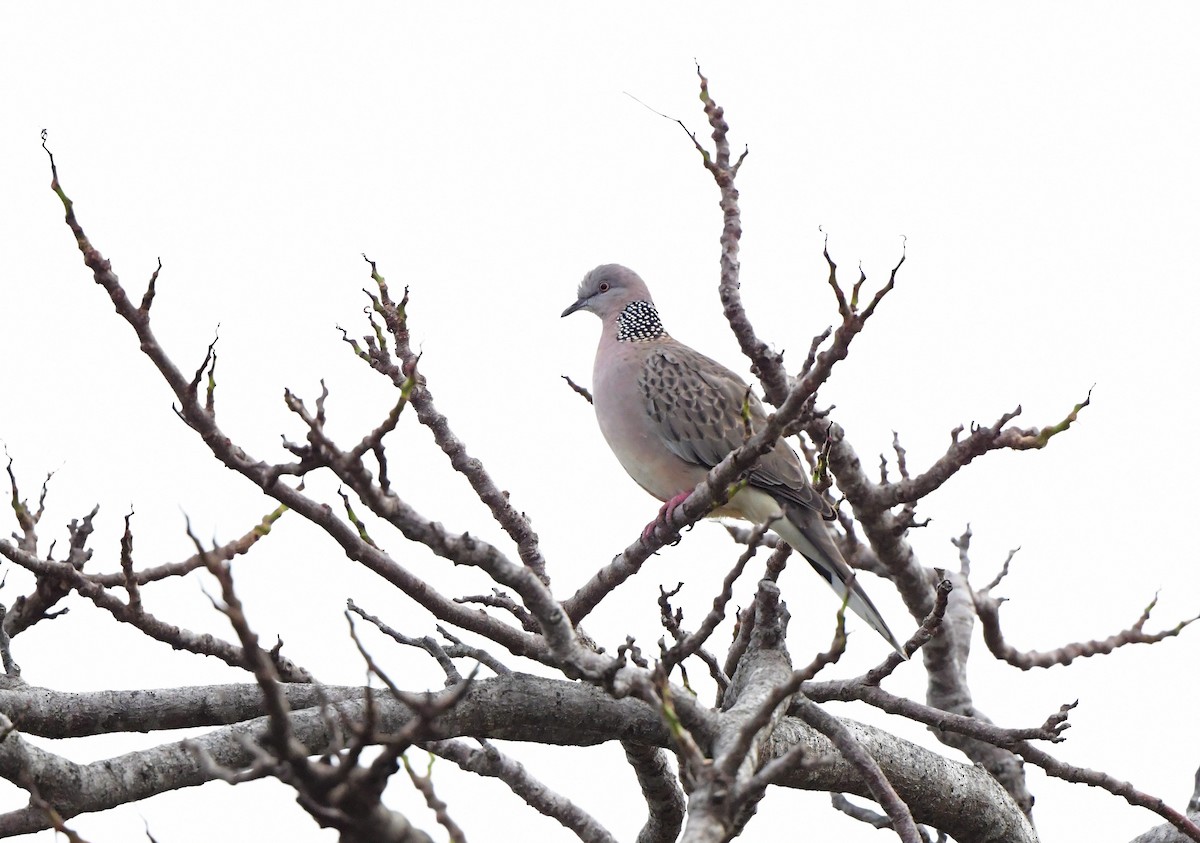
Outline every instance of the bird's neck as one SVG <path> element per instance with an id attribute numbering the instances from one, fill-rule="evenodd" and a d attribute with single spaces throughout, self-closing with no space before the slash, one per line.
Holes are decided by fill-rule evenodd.
<path id="1" fill-rule="evenodd" d="M 656 309 L 651 302 L 643 300 L 629 302 L 618 315 L 616 321 L 616 341 L 621 342 L 646 342 L 666 338 L 668 335 L 663 326 Z"/>

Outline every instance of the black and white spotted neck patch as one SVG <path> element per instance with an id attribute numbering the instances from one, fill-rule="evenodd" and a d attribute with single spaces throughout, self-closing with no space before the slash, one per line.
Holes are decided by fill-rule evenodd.
<path id="1" fill-rule="evenodd" d="M 617 317 L 617 341 L 622 342 L 642 342 L 660 339 L 668 336 L 653 304 L 647 301 L 641 300 L 630 302 Z"/>

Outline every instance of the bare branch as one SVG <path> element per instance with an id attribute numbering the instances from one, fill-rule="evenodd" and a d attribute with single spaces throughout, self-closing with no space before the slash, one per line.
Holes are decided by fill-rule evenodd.
<path id="1" fill-rule="evenodd" d="M 596 820 L 580 807 L 534 778 L 523 765 L 501 752 L 488 741 L 481 741 L 481 749 L 471 749 L 463 741 L 430 741 L 423 745 L 431 752 L 453 762 L 463 769 L 481 776 L 496 778 L 503 782 L 520 798 L 540 813 L 557 821 L 587 843 L 615 843 L 615 838 Z"/>
<path id="2" fill-rule="evenodd" d="M 565 380 L 572 390 L 585 399 L 590 404 L 594 403 L 593 398 L 590 391 L 574 382 L 569 376 L 564 375 L 561 377 Z"/>
<path id="3" fill-rule="evenodd" d="M 17 548 L 4 540 L 0 540 L 0 555 L 41 577 L 49 578 L 59 583 L 66 583 L 117 620 L 138 629 L 150 637 L 178 649 L 215 657 L 232 666 L 245 668 L 248 664 L 243 649 L 206 633 L 197 633 L 174 625 L 162 620 L 138 607 L 130 606 L 85 576 L 69 563 L 40 559 Z M 276 663 L 283 681 L 312 682 L 310 673 L 281 656 Z"/>
<path id="4" fill-rule="evenodd" d="M 725 616 L 725 611 L 732 594 L 733 587 L 743 572 L 746 566 L 756 553 L 759 545 L 770 526 L 770 522 L 754 526 L 747 542 L 747 548 L 739 557 L 734 566 L 726 575 L 722 584 L 722 590 L 713 601 L 713 607 L 706 615 L 697 631 L 685 637 L 663 654 L 662 659 L 665 670 L 669 673 L 674 666 L 682 663 L 686 658 L 699 650 L 712 634 Z"/>
<path id="5" fill-rule="evenodd" d="M 990 427 L 972 425 L 970 434 L 963 440 L 954 435 L 946 453 L 924 472 L 913 479 L 905 475 L 901 481 L 881 488 L 875 506 L 888 507 L 919 500 L 934 491 L 977 457 L 994 450 L 1027 450 L 1044 448 L 1054 436 L 1066 430 L 1077 420 L 1079 412 L 1090 404 L 1091 390 L 1082 402 L 1075 405 L 1065 418 L 1057 424 L 1040 428 L 1022 428 L 1004 425 L 1021 413 L 1021 407 L 1003 415 Z"/>
<path id="6" fill-rule="evenodd" d="M 425 799 L 427 807 L 434 811 L 438 823 L 446 829 L 452 843 L 466 843 L 466 836 L 462 829 L 449 815 L 447 804 L 436 794 L 432 780 L 432 757 L 429 764 L 425 775 L 418 774 L 412 766 L 406 754 L 400 756 L 404 767 L 411 781 Z"/>
<path id="7" fill-rule="evenodd" d="M 89 580 L 103 587 L 125 586 L 130 582 L 138 586 L 186 574 L 198 568 L 204 567 L 204 557 L 198 553 L 178 562 L 167 563 L 150 568 L 133 571 L 127 576 L 125 572 L 106 574 L 96 573 L 87 575 Z M 279 506 L 263 517 L 261 521 L 242 536 L 206 551 L 209 558 L 225 561 L 244 555 L 260 540 L 270 534 L 273 525 L 287 510 L 287 506 Z"/>
<path id="8" fill-rule="evenodd" d="M 409 398 L 421 423 L 428 428 L 456 471 L 464 475 L 479 498 L 489 509 L 493 517 L 516 544 L 520 558 L 545 585 L 549 583 L 537 538 L 528 519 L 510 504 L 508 493 L 498 488 L 479 460 L 468 455 L 465 444 L 450 429 L 448 419 L 437 410 L 425 379 L 417 371 L 419 356 L 411 349 L 406 315 L 407 291 L 399 304 L 391 301 L 386 283 L 370 261 L 372 276 L 379 288 L 379 296 L 372 299 L 394 338 L 406 380 L 414 383 Z"/>
<path id="9" fill-rule="evenodd" d="M 1145 808 L 1159 815 L 1193 841 L 1200 841 L 1200 826 L 1180 812 L 1170 807 L 1161 799 L 1139 791 L 1129 783 L 1102 772 L 1071 765 L 1053 758 L 1045 752 L 1027 743 L 1019 743 L 1014 750 L 1025 760 L 1042 768 L 1050 775 L 1068 781 L 1101 788 L 1126 800 L 1129 804 Z"/>
<path id="10" fill-rule="evenodd" d="M 904 843 L 923 843 L 922 839 L 908 806 L 899 796 L 875 760 L 840 721 L 803 697 L 798 697 L 795 702 L 799 709 L 798 716 L 830 739 L 844 758 L 856 768 L 876 801 L 883 807 L 891 821 L 892 827 Z"/>
<path id="11" fill-rule="evenodd" d="M 1005 599 L 993 597 L 986 589 L 975 594 L 975 608 L 983 628 L 985 642 L 990 652 L 997 658 L 1023 670 L 1069 664 L 1076 659 L 1109 654 L 1121 647 L 1133 644 L 1153 644 L 1178 635 L 1189 625 L 1200 619 L 1196 616 L 1179 622 L 1173 627 L 1154 633 L 1146 633 L 1143 628 L 1158 600 L 1157 594 L 1130 627 L 1101 640 L 1074 642 L 1049 651 L 1019 651 L 1005 641 L 1000 625 L 999 610 Z"/>

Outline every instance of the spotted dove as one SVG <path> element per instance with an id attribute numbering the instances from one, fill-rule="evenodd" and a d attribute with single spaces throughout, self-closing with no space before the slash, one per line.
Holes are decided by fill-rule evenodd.
<path id="1" fill-rule="evenodd" d="M 715 361 L 672 338 L 664 328 L 647 287 L 637 274 L 621 265 L 599 265 L 582 279 L 576 300 L 562 315 L 585 309 L 599 316 L 603 324 L 593 371 L 594 408 L 603 435 L 622 466 L 641 487 L 665 504 L 660 518 L 666 515 L 728 454 L 743 443 L 746 434 L 742 407 L 747 406 L 752 427 L 759 430 L 767 419 L 762 405 L 739 376 Z M 763 456 L 749 474 L 746 486 L 710 515 L 739 517 L 755 523 L 771 522 L 771 529 L 801 554 L 844 601 L 848 597 L 848 605 L 903 656 L 903 650 L 845 562 L 823 521 L 832 517 L 832 508 L 809 484 L 804 466 L 791 448 L 781 439 Z"/>

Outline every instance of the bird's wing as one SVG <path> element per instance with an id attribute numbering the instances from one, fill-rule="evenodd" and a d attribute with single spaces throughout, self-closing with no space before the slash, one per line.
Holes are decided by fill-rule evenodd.
<path id="1" fill-rule="evenodd" d="M 761 403 L 740 377 L 719 363 L 683 344 L 673 341 L 662 344 L 647 355 L 639 376 L 639 386 L 645 409 L 665 447 L 682 460 L 709 469 L 744 442 L 746 435 L 743 406 L 747 409 L 751 428 L 758 431 L 766 422 L 766 413 Z M 781 439 L 771 451 L 762 456 L 748 478 L 750 483 L 775 497 L 795 503 L 828 517 L 832 509 L 809 485 L 804 468 L 795 452 Z"/>
<path id="2" fill-rule="evenodd" d="M 680 460 L 709 469 L 744 442 L 747 433 L 742 414 L 745 405 L 752 430 L 766 423 L 766 412 L 741 378 L 718 363 L 688 347 L 671 341 L 648 353 L 638 378 L 645 409 L 662 444 Z M 842 557 L 820 517 L 830 517 L 833 509 L 810 486 L 798 456 L 781 440 L 759 462 L 748 478 L 751 486 L 772 497 L 786 517 L 773 523 L 771 528 L 803 555 L 843 600 L 903 656 L 904 651 Z M 742 500 L 742 515 L 757 521 L 761 513 L 745 511 L 754 501 L 740 493 L 733 501 Z"/>

